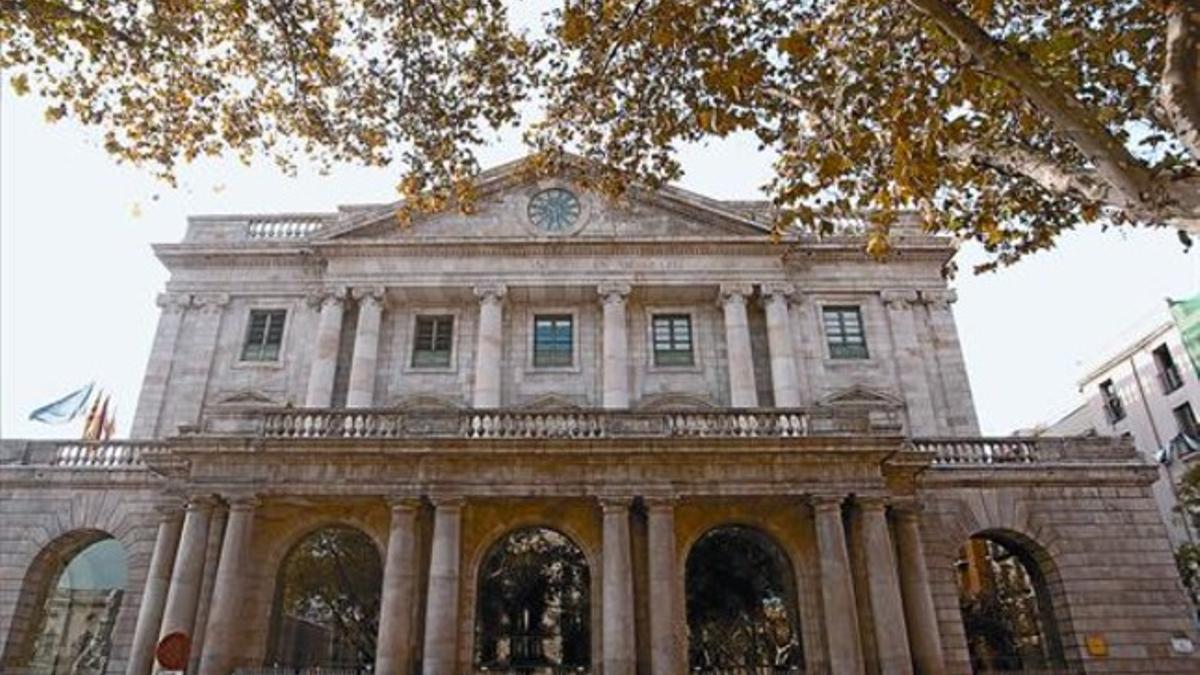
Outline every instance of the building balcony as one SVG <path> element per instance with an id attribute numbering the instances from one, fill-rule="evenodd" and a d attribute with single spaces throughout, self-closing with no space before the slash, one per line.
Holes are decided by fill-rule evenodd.
<path id="1" fill-rule="evenodd" d="M 564 410 L 551 411 L 507 410 L 404 411 L 393 409 L 271 409 L 208 414 L 200 427 L 183 428 L 179 436 L 154 441 L 0 440 L 0 466 L 47 466 L 68 469 L 141 469 L 144 455 L 167 455 L 175 448 L 196 448 L 211 440 L 215 446 L 231 442 L 273 445 L 368 442 L 374 447 L 393 441 L 451 442 L 455 448 L 478 442 L 558 442 L 567 447 L 576 442 L 681 442 L 767 442 L 782 443 L 797 442 L 797 451 L 803 451 L 803 439 L 823 439 L 853 447 L 856 439 L 895 444 L 896 451 L 935 467 L 968 467 L 1141 462 L 1131 442 L 1115 438 L 909 438 L 904 435 L 898 412 L 890 409 L 852 408 L 642 411 Z"/>

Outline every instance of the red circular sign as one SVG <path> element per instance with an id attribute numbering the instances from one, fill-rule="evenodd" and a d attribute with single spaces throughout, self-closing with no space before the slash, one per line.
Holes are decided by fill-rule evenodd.
<path id="1" fill-rule="evenodd" d="M 181 671 L 185 669 L 187 665 L 189 654 L 190 641 L 186 634 L 179 632 L 173 632 L 163 637 L 158 644 L 155 654 L 160 667 L 167 670 L 176 670 Z"/>

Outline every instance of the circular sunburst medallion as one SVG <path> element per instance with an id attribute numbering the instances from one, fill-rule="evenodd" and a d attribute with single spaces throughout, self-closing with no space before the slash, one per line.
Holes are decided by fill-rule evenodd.
<path id="1" fill-rule="evenodd" d="M 549 188 L 536 193 L 528 202 L 527 213 L 531 223 L 541 231 L 552 234 L 562 234 L 570 232 L 577 225 L 582 209 L 578 197 L 569 190 L 562 188 Z"/>

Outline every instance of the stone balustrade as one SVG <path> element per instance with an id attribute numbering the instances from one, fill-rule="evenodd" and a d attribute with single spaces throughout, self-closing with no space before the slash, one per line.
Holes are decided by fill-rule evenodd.
<path id="1" fill-rule="evenodd" d="M 124 441 L 11 441 L 5 440 L 0 455 L 0 464 L 38 465 L 85 469 L 110 469 L 139 468 L 143 466 L 142 453 L 152 449 L 165 449 L 165 444 L 154 442 Z"/>
<path id="2" fill-rule="evenodd" d="M 325 216 L 315 215 L 289 215 L 267 218 L 258 218 L 248 219 L 246 227 L 246 239 L 301 239 L 309 237 L 319 231 L 324 227 L 326 220 Z"/>
<path id="3" fill-rule="evenodd" d="M 1126 462 L 1138 458 L 1132 443 L 1116 438 L 1014 438 L 972 438 L 914 439 L 909 444 L 910 450 L 930 456 L 933 466 L 1019 465 L 1064 462 Z"/>
<path id="4" fill-rule="evenodd" d="M 298 409 L 259 412 L 259 432 L 266 438 L 384 438 L 417 437 L 485 439 L 586 439 L 613 438 L 790 438 L 814 435 L 861 434 L 894 434 L 900 432 L 897 425 L 875 425 L 864 411 L 808 410 L 801 409 L 706 411 L 664 411 L 648 412 L 565 410 L 557 411 L 483 410 L 405 413 L 393 410 Z"/>

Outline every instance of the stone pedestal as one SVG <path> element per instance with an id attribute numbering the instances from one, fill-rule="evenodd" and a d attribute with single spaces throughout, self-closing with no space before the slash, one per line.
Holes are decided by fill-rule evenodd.
<path id="1" fill-rule="evenodd" d="M 414 615 L 413 608 L 417 595 L 417 563 L 418 557 L 416 523 L 421 501 L 414 498 L 399 498 L 391 501 L 391 524 L 388 541 L 381 596 L 381 606 L 375 672 L 393 675 L 411 675 L 414 665 L 413 624 Z"/>
<path id="2" fill-rule="evenodd" d="M 211 605 L 199 669 L 200 675 L 225 675 L 231 671 L 243 628 L 240 617 L 244 606 L 245 575 L 247 570 L 247 557 L 250 547 L 256 503 L 255 498 L 240 496 L 229 500 L 229 513 L 213 590 Z"/>
<path id="3" fill-rule="evenodd" d="M 914 505 L 904 505 L 893 509 L 900 576 L 900 586 L 903 602 L 909 642 L 916 673 L 920 675 L 942 675 L 946 672 L 937 617 L 930 586 L 919 526 L 919 512 Z"/>
<path id="4" fill-rule="evenodd" d="M 630 498 L 603 498 L 601 502 L 603 517 L 602 593 L 603 671 L 606 675 L 633 675 L 636 671 L 635 614 L 633 600 L 633 576 L 629 518 Z"/>
<path id="5" fill-rule="evenodd" d="M 894 549 L 888 525 L 884 501 L 874 498 L 861 498 L 856 500 L 861 520 L 864 555 L 867 569 L 867 582 L 875 635 L 875 642 L 881 675 L 911 675 L 913 671 Z"/>
<path id="6" fill-rule="evenodd" d="M 630 289 L 628 285 L 620 284 L 603 284 L 598 289 L 603 306 L 603 371 L 602 375 L 603 387 L 603 407 L 607 409 L 625 409 L 629 407 L 627 312 L 626 307 L 626 299 Z"/>
<path id="7" fill-rule="evenodd" d="M 433 501 L 435 509 L 432 548 L 429 573 L 422 675 L 455 675 L 457 671 L 457 645 L 460 574 L 461 523 L 464 500 L 460 498 L 438 498 Z"/>
<path id="8" fill-rule="evenodd" d="M 359 308 L 347 396 L 347 408 L 364 408 L 373 406 L 381 321 L 384 304 L 384 292 L 382 288 L 356 289 L 354 295 L 359 301 Z"/>
<path id="9" fill-rule="evenodd" d="M 154 654 L 161 626 L 174 562 L 179 541 L 183 517 L 178 504 L 161 508 L 162 518 L 159 523 L 155 545 L 151 558 L 138 615 L 126 675 L 148 675 L 152 670 L 154 663 Z"/>
<path id="10" fill-rule="evenodd" d="M 344 310 L 344 294 L 340 292 L 330 292 L 313 298 L 314 302 L 319 302 L 320 312 L 305 402 L 306 407 L 331 407 Z"/>
<path id="11" fill-rule="evenodd" d="M 501 404 L 501 387 L 503 352 L 503 300 L 506 293 L 506 287 L 500 284 L 477 286 L 474 293 L 480 300 L 480 310 L 478 330 L 478 340 L 475 358 L 475 377 L 473 403 L 475 408 L 498 408 Z"/>
<path id="12" fill-rule="evenodd" d="M 210 519 L 214 503 L 211 498 L 202 496 L 191 499 L 187 505 L 178 549 L 168 591 L 159 638 L 175 632 L 182 632 L 191 639 L 194 635 L 196 611 L 202 584 Z"/>
<path id="13" fill-rule="evenodd" d="M 790 298 L 795 289 L 791 285 L 775 283 L 763 285 L 764 305 L 767 323 L 767 332 L 775 406 L 782 408 L 795 408 L 801 405 L 794 351 L 790 312 Z"/>
<path id="14" fill-rule="evenodd" d="M 841 510 L 842 496 L 818 496 L 812 500 L 818 544 L 821 579 L 821 589 L 827 642 L 832 673 L 858 674 L 863 672 L 864 666 L 861 645 L 858 635 L 858 623 L 852 576 Z"/>
<path id="15" fill-rule="evenodd" d="M 749 284 L 728 284 L 721 286 L 721 306 L 723 310 L 726 337 L 727 359 L 730 387 L 730 405 L 736 408 L 752 408 L 758 405 L 746 302 L 753 289 Z"/>

